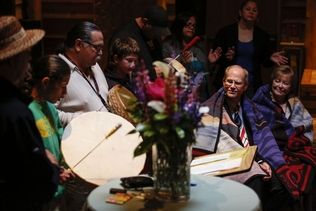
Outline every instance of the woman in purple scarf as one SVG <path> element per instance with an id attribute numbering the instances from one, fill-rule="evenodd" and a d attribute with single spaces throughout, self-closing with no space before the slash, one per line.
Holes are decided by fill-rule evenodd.
<path id="1" fill-rule="evenodd" d="M 316 150 L 311 143 L 313 139 L 312 118 L 299 99 L 291 95 L 294 79 L 294 71 L 288 66 L 282 65 L 275 68 L 272 74 L 271 84 L 260 87 L 254 96 L 253 100 L 257 105 L 259 109 L 268 123 L 275 138 L 279 146 L 280 150 L 284 152 L 284 157 L 288 165 L 291 169 L 291 177 L 295 179 L 300 188 L 302 195 L 301 199 L 303 208 L 305 210 L 313 210 L 311 203 L 312 201 L 312 191 L 315 191 L 315 180 L 314 176 L 316 164 Z"/>

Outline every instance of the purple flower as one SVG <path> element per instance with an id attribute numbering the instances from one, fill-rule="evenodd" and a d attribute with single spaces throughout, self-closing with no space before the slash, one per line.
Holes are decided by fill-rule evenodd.
<path id="1" fill-rule="evenodd" d="M 173 148 L 169 145 L 184 143 L 190 144 L 194 143 L 194 131 L 200 122 L 201 116 L 199 109 L 200 105 L 192 91 L 192 83 L 188 82 L 184 87 L 182 83 L 178 83 L 178 78 L 174 75 L 170 74 L 167 78 L 158 78 L 153 82 L 149 80 L 148 71 L 144 69 L 137 72 L 137 74 L 134 80 L 135 90 L 138 100 L 138 101 L 130 112 L 136 125 L 136 131 L 138 131 L 143 138 L 143 142 L 139 145 L 135 154 L 137 155 L 145 152 L 150 149 L 152 145 L 163 142 L 163 145 L 169 148 Z"/>

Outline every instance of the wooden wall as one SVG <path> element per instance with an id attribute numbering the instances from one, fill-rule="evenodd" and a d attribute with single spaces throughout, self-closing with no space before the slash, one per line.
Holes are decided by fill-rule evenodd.
<path id="1" fill-rule="evenodd" d="M 307 4 L 306 23 L 306 34 L 305 38 L 306 56 L 306 68 L 311 69 L 316 69 L 316 13 L 315 15 L 316 7 L 316 0 L 307 0 Z"/>
<path id="2" fill-rule="evenodd" d="M 94 0 L 41 0 L 42 15 L 42 19 L 43 29 L 47 32 L 43 40 L 44 42 L 44 48 L 45 54 L 56 53 L 57 48 L 62 44 L 65 38 L 68 31 L 76 24 L 83 21 L 95 21 Z"/>
<path id="3" fill-rule="evenodd" d="M 111 1 L 113 0 L 42 0 L 42 17 L 43 27 L 46 31 L 46 35 L 44 39 L 45 52 L 46 54 L 55 52 L 57 47 L 61 44 L 70 28 L 81 21 L 91 21 L 96 23 L 102 29 L 104 36 L 105 47 L 104 47 L 102 59 L 100 62 L 101 67 L 104 68 L 107 61 L 107 57 L 108 41 L 113 32 L 133 18 L 142 14 L 145 8 L 150 5 L 154 4 L 157 0 L 135 0 L 131 1 L 119 0 Z"/>

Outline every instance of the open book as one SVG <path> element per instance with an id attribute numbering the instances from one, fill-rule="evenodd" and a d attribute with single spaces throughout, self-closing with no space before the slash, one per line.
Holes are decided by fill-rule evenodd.
<path id="1" fill-rule="evenodd" d="M 249 147 L 221 153 L 217 153 L 203 156 L 195 158 L 191 163 L 191 174 L 212 175 L 224 175 L 244 171 L 249 170 L 252 164 L 258 146 L 251 146 Z"/>

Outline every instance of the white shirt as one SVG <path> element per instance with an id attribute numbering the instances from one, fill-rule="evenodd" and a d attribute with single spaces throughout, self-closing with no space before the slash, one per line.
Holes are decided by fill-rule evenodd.
<path id="1" fill-rule="evenodd" d="M 59 117 L 63 125 L 65 126 L 74 118 L 80 114 L 85 112 L 94 111 L 107 111 L 101 100 L 95 92 L 90 85 L 91 83 L 95 90 L 97 90 L 94 82 L 92 78 L 88 77 L 86 78 L 89 80 L 90 84 L 86 80 L 80 72 L 78 68 L 62 54 L 58 54 L 69 66 L 71 70 L 70 80 L 67 86 L 67 94 L 59 101 L 56 104 L 59 113 Z M 108 85 L 105 77 L 103 72 L 98 64 L 91 67 L 93 73 L 99 89 L 99 93 L 107 102 L 108 89 Z"/>

